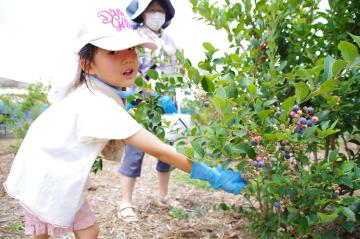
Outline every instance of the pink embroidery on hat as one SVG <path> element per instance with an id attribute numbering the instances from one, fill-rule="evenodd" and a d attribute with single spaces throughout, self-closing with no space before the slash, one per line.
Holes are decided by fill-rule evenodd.
<path id="1" fill-rule="evenodd" d="M 102 23 L 107 24 L 111 23 L 111 24 L 117 31 L 121 31 L 126 28 L 133 29 L 131 25 L 121 10 L 117 9 L 113 10 L 114 9 L 108 9 L 110 10 L 106 10 L 100 11 L 98 12 L 97 16 L 102 18 Z"/>

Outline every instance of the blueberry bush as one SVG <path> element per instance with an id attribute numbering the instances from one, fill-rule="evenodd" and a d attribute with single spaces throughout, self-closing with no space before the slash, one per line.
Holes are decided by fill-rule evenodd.
<path id="1" fill-rule="evenodd" d="M 4 123 L 5 127 L 11 131 L 20 142 L 23 139 L 29 127 L 34 120 L 48 107 L 49 103 L 47 98 L 47 94 L 50 88 L 51 87 L 40 82 L 36 82 L 29 85 L 27 89 L 27 93 L 18 95 L 6 95 L 0 96 L 0 102 L 1 100 L 0 109 L 0 121 Z"/>
<path id="2" fill-rule="evenodd" d="M 156 87 L 159 92 L 166 92 L 177 87 L 195 91 L 196 101 L 187 101 L 195 125 L 189 134 L 192 140 L 190 144 L 185 140 L 179 140 L 177 148 L 191 159 L 247 172 L 250 183 L 243 192 L 248 204 L 235 206 L 250 218 L 251 223 L 249 227 L 258 232 L 261 238 L 341 238 L 352 235 L 359 228 L 360 214 L 359 181 L 360 133 L 359 128 L 360 104 L 360 54 L 360 1 L 328 0 L 329 9 L 320 9 L 320 0 L 276 0 L 270 1 L 260 0 L 218 1 L 190 0 L 194 11 L 203 22 L 226 31 L 231 50 L 222 54 L 211 42 L 204 42 L 205 59 L 195 66 L 179 52 L 179 62 L 185 74 L 160 75 L 153 71 L 149 71 L 149 77 L 157 80 Z M 134 113 L 139 120 L 148 119 L 146 115 L 156 101 L 156 97 L 149 97 Z M 155 113 L 155 123 L 161 122 L 160 116 Z M 162 128 L 158 126 L 155 131 L 161 136 Z M 143 82 L 138 85 L 144 87 Z M 147 124 L 153 126 L 154 122 Z"/>

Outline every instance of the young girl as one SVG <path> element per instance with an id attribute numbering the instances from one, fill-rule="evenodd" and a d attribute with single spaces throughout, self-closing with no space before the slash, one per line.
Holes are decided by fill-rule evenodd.
<path id="1" fill-rule="evenodd" d="M 111 5 L 107 5 L 89 12 L 91 18 L 80 31 L 76 51 L 79 56 L 79 65 L 81 69 L 73 90 L 63 100 L 53 104 L 32 124 L 17 154 L 8 177 L 4 185 L 9 195 L 19 200 L 24 209 L 25 217 L 25 233 L 36 239 L 45 238 L 73 231 L 77 239 L 90 239 L 98 237 L 99 229 L 94 216 L 84 196 L 84 191 L 92 165 L 98 154 L 102 153 L 107 157 L 112 157 L 122 151 L 124 144 L 130 144 L 190 174 L 190 178 L 206 180 L 214 188 L 233 193 L 239 193 L 246 184 L 238 172 L 216 168 L 210 168 L 204 164 L 191 161 L 144 129 L 124 110 L 122 102 L 118 94 L 121 87 L 127 87 L 133 84 L 138 70 L 138 60 L 134 46 L 142 46 L 150 48 L 157 47 L 152 43 L 140 38 L 132 28 L 122 11 Z"/>

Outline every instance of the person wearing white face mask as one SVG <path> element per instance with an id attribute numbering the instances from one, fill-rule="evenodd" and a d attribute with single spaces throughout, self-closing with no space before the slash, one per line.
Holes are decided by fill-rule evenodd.
<path id="1" fill-rule="evenodd" d="M 156 42 L 159 47 L 157 51 L 145 51 L 139 58 L 139 73 L 147 80 L 146 72 L 151 68 L 156 70 L 160 73 L 164 72 L 168 73 L 177 71 L 176 64 L 176 47 L 171 37 L 164 33 L 164 29 L 170 24 L 171 20 L 174 16 L 175 12 L 170 0 L 132 0 L 126 9 L 129 16 L 135 23 L 139 24 L 138 30 L 141 36 Z M 119 206 L 118 217 L 124 221 L 129 222 L 133 222 L 138 221 L 132 201 L 132 195 L 135 185 L 136 178 L 140 176 L 142 163 L 144 156 L 144 152 L 128 144 L 125 149 L 125 153 L 123 161 L 118 170 L 121 175 L 122 191 L 122 200 Z M 169 196 L 169 186 L 171 165 L 158 160 L 156 167 L 158 173 L 159 185 L 159 201 L 163 204 L 173 207 L 182 208 L 180 202 L 174 198 Z M 172 107 L 166 109 L 163 107 L 164 113 L 176 113 L 176 108 L 174 103 Z M 145 92 L 149 94 L 152 92 Z"/>

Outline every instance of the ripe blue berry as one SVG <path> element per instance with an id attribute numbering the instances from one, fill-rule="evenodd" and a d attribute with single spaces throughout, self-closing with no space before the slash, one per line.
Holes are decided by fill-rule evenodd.
<path id="1" fill-rule="evenodd" d="M 280 107 L 280 102 L 275 102 L 272 104 L 276 107 Z"/>
<path id="2" fill-rule="evenodd" d="M 203 107 L 208 107 L 210 105 L 209 101 L 204 101 L 203 105 L 205 106 Z"/>
<path id="3" fill-rule="evenodd" d="M 286 152 L 285 154 L 285 158 L 288 159 L 292 158 L 291 157 L 290 153 Z"/>
<path id="4" fill-rule="evenodd" d="M 280 207 L 280 203 L 278 202 L 274 202 L 273 205 L 275 208 L 279 208 Z"/>
<path id="5" fill-rule="evenodd" d="M 251 142 L 250 140 L 251 145 L 255 146 L 259 143 L 257 142 L 256 141 L 252 139 Z"/>
<path id="6" fill-rule="evenodd" d="M 304 130 L 301 128 L 297 127 L 295 131 L 295 133 L 302 134 L 304 133 Z"/>
<path id="7" fill-rule="evenodd" d="M 293 106 L 293 111 L 296 112 L 299 110 L 299 106 L 298 105 L 294 105 L 296 106 Z"/>
<path id="8" fill-rule="evenodd" d="M 311 119 L 310 119 L 308 120 L 307 121 L 307 126 L 309 127 L 313 126 L 313 123 Z"/>
<path id="9" fill-rule="evenodd" d="M 258 167 L 265 167 L 265 165 L 264 161 L 259 161 L 258 163 Z"/>
<path id="10" fill-rule="evenodd" d="M 307 123 L 307 122 L 306 118 L 302 117 L 301 119 L 300 117 L 299 123 L 302 125 L 306 125 Z"/>
<path id="11" fill-rule="evenodd" d="M 306 112 L 310 115 L 312 115 L 314 113 L 314 109 L 312 107 L 308 107 Z"/>
<path id="12" fill-rule="evenodd" d="M 286 146 L 286 141 L 281 141 L 280 144 L 282 146 Z"/>
<path id="13" fill-rule="evenodd" d="M 281 114 L 280 110 L 279 112 L 278 110 L 275 114 L 276 117 L 279 117 Z"/>

